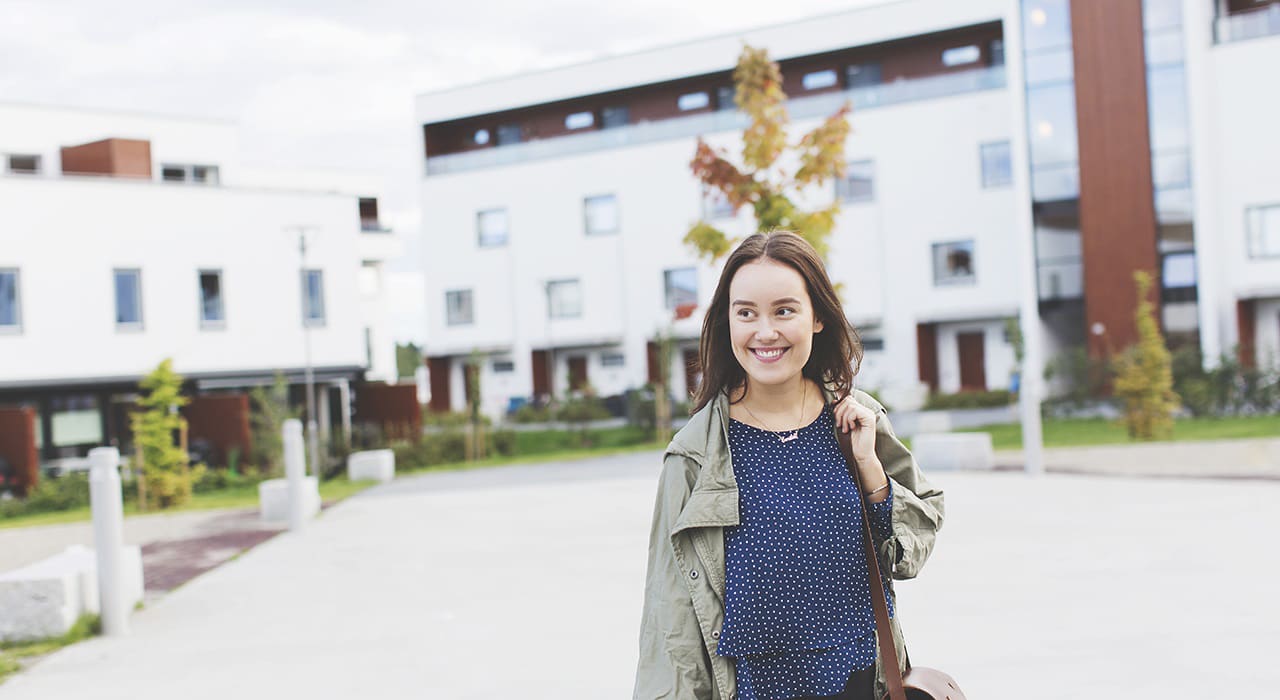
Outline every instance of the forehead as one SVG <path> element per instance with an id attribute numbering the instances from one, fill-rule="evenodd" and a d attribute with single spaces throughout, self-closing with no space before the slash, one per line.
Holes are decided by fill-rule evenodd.
<path id="1" fill-rule="evenodd" d="M 794 297 L 805 302 L 809 301 L 806 287 L 803 277 L 792 267 L 767 258 L 763 258 L 741 266 L 735 273 L 730 283 L 730 301 L 743 300 L 766 304 L 780 297 Z"/>

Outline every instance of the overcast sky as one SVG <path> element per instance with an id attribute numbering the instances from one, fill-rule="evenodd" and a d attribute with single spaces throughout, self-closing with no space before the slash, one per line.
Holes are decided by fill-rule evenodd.
<path id="1" fill-rule="evenodd" d="M 413 99 L 419 92 L 852 8 L 876 0 L 631 0 L 627 2 L 568 0 L 462 2 L 431 0 L 252 0 L 0 0 L 0 100 L 229 118 L 240 123 L 243 160 L 246 164 L 362 171 L 382 175 L 386 184 L 382 218 L 407 240 L 407 256 L 393 267 L 402 274 L 417 269 L 419 220 L 416 183 L 421 173 L 420 131 L 414 120 Z M 420 299 L 413 299 L 412 281 L 402 276 L 397 285 L 396 336 L 420 339 Z"/>

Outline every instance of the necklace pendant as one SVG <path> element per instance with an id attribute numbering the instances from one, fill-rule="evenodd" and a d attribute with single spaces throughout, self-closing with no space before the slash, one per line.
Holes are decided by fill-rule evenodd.
<path id="1" fill-rule="evenodd" d="M 785 436 L 779 435 L 780 442 L 785 443 L 794 440 L 798 438 L 798 431 L 797 431 Z"/>

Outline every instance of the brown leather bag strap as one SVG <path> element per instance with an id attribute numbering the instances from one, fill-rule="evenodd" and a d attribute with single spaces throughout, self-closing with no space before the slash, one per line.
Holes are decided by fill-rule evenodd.
<path id="1" fill-rule="evenodd" d="M 853 454 L 850 434 L 837 428 L 838 441 L 859 494 L 863 501 L 863 529 L 864 551 L 867 562 L 868 579 L 884 676 L 890 700 L 906 700 L 902 674 L 892 633 L 884 584 L 875 550 L 870 521 L 870 509 L 867 503 L 856 461 Z"/>

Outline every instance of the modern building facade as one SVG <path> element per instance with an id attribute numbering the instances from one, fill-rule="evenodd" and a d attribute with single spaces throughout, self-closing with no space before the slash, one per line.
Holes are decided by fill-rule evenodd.
<path id="1" fill-rule="evenodd" d="M 138 392 L 137 381 L 167 357 L 200 395 L 270 384 L 279 372 L 299 391 L 308 362 L 320 387 L 320 419 L 336 425 L 350 419 L 352 385 L 380 371 L 394 377 L 394 348 L 377 349 L 372 342 L 387 333 L 370 307 L 378 304 L 377 287 L 366 280 L 394 250 L 390 234 L 377 222 L 375 193 L 267 180 L 272 176 L 242 166 L 233 123 L 0 103 L 0 210 L 5 214 L 0 230 L 0 405 L 32 406 L 37 412 L 37 441 L 42 461 L 80 457 L 93 445 L 129 443 L 127 414 Z"/>
<path id="2" fill-rule="evenodd" d="M 703 192 L 688 167 L 698 137 L 734 153 L 745 119 L 734 110 L 731 71 L 743 43 L 766 48 L 782 67 L 794 139 L 847 102 L 853 103 L 846 179 L 799 194 L 803 204 L 842 203 L 828 265 L 868 351 L 859 382 L 901 407 L 917 406 L 928 393 L 1009 387 L 1016 362 L 1007 322 L 1018 315 L 1019 243 L 1034 240 L 1040 329 L 1047 357 L 1081 346 L 1099 358 L 1133 343 L 1134 270 L 1154 272 L 1162 323 L 1172 345 L 1198 344 L 1209 359 L 1237 350 L 1249 362 L 1272 361 L 1280 349 L 1280 181 L 1270 164 L 1280 155 L 1280 92 L 1265 89 L 1265 67 L 1280 62 L 1279 3 L 1201 0 L 898 0 L 843 13 L 421 95 L 417 106 L 424 139 L 423 209 L 433 213 L 425 227 L 429 363 L 435 410 L 460 408 L 468 389 L 464 365 L 478 358 L 485 410 L 500 414 L 512 399 L 590 387 L 605 396 L 652 380 L 658 362 L 671 362 L 677 396 L 697 381 L 696 339 L 719 269 L 698 262 L 680 239 L 702 217 L 737 237 L 754 230 L 748 211 L 734 214 Z M 656 358 L 652 340 L 661 331 L 676 337 L 673 357 Z"/>

